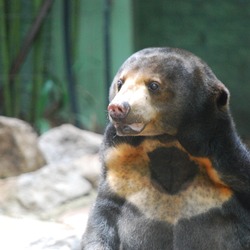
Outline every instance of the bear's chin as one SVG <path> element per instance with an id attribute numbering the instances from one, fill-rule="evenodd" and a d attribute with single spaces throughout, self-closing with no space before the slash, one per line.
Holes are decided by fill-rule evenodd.
<path id="1" fill-rule="evenodd" d="M 124 124 L 120 124 L 114 123 L 114 125 L 116 129 L 117 135 L 122 136 L 133 136 L 140 135 L 140 133 L 144 130 L 145 126 L 143 123 Z"/>

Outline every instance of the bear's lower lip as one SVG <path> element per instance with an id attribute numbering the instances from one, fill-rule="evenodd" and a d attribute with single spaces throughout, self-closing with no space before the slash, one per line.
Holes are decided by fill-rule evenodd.
<path id="1" fill-rule="evenodd" d="M 127 125 L 128 127 L 134 131 L 139 132 L 141 132 L 143 130 L 144 126 L 144 124 L 142 123 L 135 123 Z"/>
<path id="2" fill-rule="evenodd" d="M 114 123 L 115 128 L 116 128 L 118 136 L 119 135 L 125 135 L 134 134 L 138 134 L 144 129 L 145 125 L 142 123 L 123 124 L 119 123 Z"/>

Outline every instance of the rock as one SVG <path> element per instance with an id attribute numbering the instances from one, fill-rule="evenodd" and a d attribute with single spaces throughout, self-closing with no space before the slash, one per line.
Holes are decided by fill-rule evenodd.
<path id="1" fill-rule="evenodd" d="M 89 205 L 96 193 L 94 189 L 98 184 L 100 175 L 101 165 L 98 154 L 99 149 L 103 136 L 78 129 L 71 125 L 66 125 L 53 129 L 46 133 L 39 138 L 39 146 L 47 159 L 48 164 L 37 170 L 16 176 L 0 179 L 0 214 L 15 216 L 23 216 L 35 219 L 53 219 L 61 220 L 61 224 L 67 224 L 71 227 L 78 227 L 77 234 L 71 232 L 55 236 L 55 232 L 46 234 L 41 233 L 34 238 L 32 234 L 39 230 L 40 226 L 35 224 L 28 229 L 25 225 L 29 225 L 29 221 L 23 220 L 24 225 L 23 229 L 17 225 L 20 230 L 10 229 L 17 233 L 12 239 L 19 239 L 20 246 L 15 242 L 11 242 L 13 245 L 2 247 L 0 241 L 0 249 L 78 249 L 79 245 L 80 239 L 84 231 L 87 219 L 86 212 L 84 218 L 78 217 L 71 213 L 73 207 L 81 209 Z M 25 247 L 21 244 L 26 238 Z M 83 216 L 81 212 L 78 212 L 79 216 Z M 0 230 L 2 229 L 0 219 Z M 63 216 L 66 212 L 67 210 L 67 215 Z"/>
<path id="2" fill-rule="evenodd" d="M 94 154 L 96 155 L 86 155 L 73 161 L 73 165 L 78 169 L 82 172 L 81 173 L 82 177 L 86 179 L 91 183 L 94 188 L 98 188 L 97 187 L 99 183 L 101 172 L 101 163 L 100 159 L 99 154 Z"/>
<path id="3" fill-rule="evenodd" d="M 33 173 L 30 173 L 20 176 L 17 183 L 16 197 L 18 201 L 22 204 L 22 206 L 31 211 L 47 211 L 69 201 L 80 197 L 89 194 L 92 188 L 90 183 L 82 177 L 79 169 L 72 165 L 68 164 L 50 164 Z"/>
<path id="4" fill-rule="evenodd" d="M 45 156 L 48 163 L 70 162 L 70 161 L 88 154 L 94 154 L 98 152 L 102 141 L 102 135 L 97 134 L 92 132 L 82 130 L 75 127 L 69 124 L 66 124 L 59 127 L 50 130 L 42 135 L 39 139 L 39 146 Z"/>
<path id="5" fill-rule="evenodd" d="M 18 214 L 19 215 L 29 215 L 31 214 L 35 216 L 43 214 L 45 217 L 51 210 L 51 213 L 59 207 L 71 201 L 90 194 L 93 189 L 97 187 L 99 181 L 101 169 L 101 164 L 97 153 L 101 144 L 102 136 L 89 132 L 78 129 L 71 125 L 65 125 L 45 133 L 39 140 L 39 144 L 47 159 L 50 163 L 46 165 L 42 168 L 35 171 L 23 174 L 17 177 L 6 178 L 5 180 L 0 180 L 0 212 L 10 215 Z"/>
<path id="6" fill-rule="evenodd" d="M 38 146 L 38 142 L 36 134 L 30 125 L 25 122 L 18 119 L 13 118 L 9 118 L 0 116 L 0 157 L 1 161 L 0 170 L 0 178 L 15 176 L 19 174 L 36 170 L 40 168 L 45 164 L 45 160 Z"/>
<path id="7" fill-rule="evenodd" d="M 5 214 L 13 215 L 16 214 L 27 214 L 31 213 L 35 215 L 43 213 L 44 214 L 70 201 L 86 195 L 90 194 L 92 187 L 90 183 L 82 177 L 81 171 L 82 170 L 73 165 L 60 163 L 62 164 L 50 164 L 34 172 L 23 174 L 18 177 L 9 178 L 0 181 L 0 211 Z"/>
<path id="8" fill-rule="evenodd" d="M 11 249 L 42 250 L 40 249 L 49 250 L 80 250 L 80 243 L 81 235 L 76 230 L 59 223 L 51 222 L 45 222 L 37 220 L 25 218 L 22 219 L 12 218 L 4 216 L 0 216 L 0 228 L 1 234 L 0 249 Z"/>
<path id="9" fill-rule="evenodd" d="M 17 181 L 18 177 L 11 177 L 4 179 L 0 179 L 0 214 L 8 214 L 19 215 L 24 213 L 23 209 L 20 205 L 20 203 L 16 200 L 16 196 L 15 196 L 17 188 Z"/>

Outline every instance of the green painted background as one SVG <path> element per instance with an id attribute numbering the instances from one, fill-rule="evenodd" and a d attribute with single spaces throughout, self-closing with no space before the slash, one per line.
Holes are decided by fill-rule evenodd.
<path id="1" fill-rule="evenodd" d="M 229 89 L 231 93 L 231 107 L 237 126 L 240 130 L 241 134 L 249 137 L 250 133 L 250 28 L 250 1 L 238 0 L 227 0 L 219 1 L 213 0 L 209 1 L 195 0 L 190 1 L 180 0 L 176 1 L 172 0 L 166 1 L 134 0 L 135 36 L 135 46 L 136 50 L 146 47 L 155 46 L 163 46 L 178 47 L 186 49 L 194 53 L 206 61 L 213 70 L 217 76 Z"/>
<path id="2" fill-rule="evenodd" d="M 8 73 L 12 62 L 43 1 L 39 0 L 32 1 L 20 0 L 0 0 L 0 115 L 5 115 L 18 117 L 28 121 L 32 124 L 41 132 L 60 123 L 71 122 L 77 119 L 82 127 L 101 132 L 107 123 L 107 91 L 105 79 L 104 46 L 104 25 L 103 20 L 104 0 L 78 0 L 70 1 L 71 25 L 70 29 L 71 35 L 72 68 L 76 84 L 77 100 L 80 107 L 75 117 L 70 110 L 69 99 L 65 70 L 65 51 L 63 37 L 63 1 L 55 0 L 41 30 L 19 72 L 12 87 L 8 89 Z M 250 0 L 223 0 L 219 1 L 189 0 L 111 0 L 110 46 L 111 50 L 111 62 L 109 70 L 112 77 L 125 59 L 134 52 L 145 47 L 156 46 L 167 46 L 184 48 L 199 56 L 209 64 L 218 77 L 229 89 L 231 93 L 231 107 L 238 128 L 242 136 L 250 137 L 250 33 Z M 10 100 L 2 97 L 7 96 L 10 89 Z"/>

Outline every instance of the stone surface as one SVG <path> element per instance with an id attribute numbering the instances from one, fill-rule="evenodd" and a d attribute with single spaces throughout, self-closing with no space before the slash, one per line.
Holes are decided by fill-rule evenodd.
<path id="1" fill-rule="evenodd" d="M 82 156 L 90 154 L 94 154 L 98 152 L 102 141 L 102 135 L 97 134 L 89 131 L 81 130 L 69 124 L 66 124 L 59 127 L 50 130 L 42 135 L 39 139 L 39 146 L 45 156 L 48 163 L 61 162 L 69 162 Z"/>
<path id="2" fill-rule="evenodd" d="M 100 179 L 101 165 L 98 153 L 103 136 L 78 129 L 71 125 L 64 125 L 46 133 L 39 138 L 39 145 L 48 162 L 48 163 L 41 168 L 34 171 L 10 177 L 4 179 L 0 179 L 0 215 L 0 230 L 1 234 L 0 249 L 41 249 L 76 250 L 80 249 L 80 241 L 87 222 L 89 204 L 91 204 L 96 196 L 96 188 Z M 4 216 L 2 214 L 14 217 L 22 217 L 17 219 Z M 53 223 L 49 220 L 53 219 Z"/>
<path id="3" fill-rule="evenodd" d="M 94 188 L 98 188 L 97 187 L 99 183 L 101 171 L 101 163 L 99 154 L 92 154 L 90 155 L 86 155 L 77 159 L 74 161 L 73 162 L 73 166 L 80 170 L 82 177 L 86 179 L 91 183 Z"/>
<path id="4" fill-rule="evenodd" d="M 86 228 L 90 206 L 94 201 L 96 194 L 95 192 L 90 199 L 83 201 L 83 200 L 76 202 L 79 204 L 68 204 L 66 210 L 58 215 L 51 215 L 51 220 L 44 221 L 28 217 L 16 218 L 0 215 L 0 230 L 1 234 L 0 249 L 41 250 L 41 249 L 48 250 L 80 250 L 80 242 L 83 234 Z"/>
<path id="5" fill-rule="evenodd" d="M 9 118 L 0 116 L 0 157 L 1 161 L 0 168 L 0 178 L 15 176 L 22 173 L 27 172 L 33 171 L 40 168 L 45 165 L 45 161 L 43 156 L 38 146 L 38 141 L 37 136 L 30 125 L 18 119 L 13 118 Z"/>
<path id="6" fill-rule="evenodd" d="M 68 165 L 64 164 L 50 164 L 35 173 L 26 174 L 21 176 L 18 181 L 17 190 L 16 194 L 17 198 L 23 206 L 30 210 L 35 211 L 35 210 L 42 211 L 48 210 L 60 205 L 66 202 L 80 197 L 89 194 L 92 188 L 89 182 L 83 178 L 81 176 L 79 169 L 69 164 Z"/>
<path id="7" fill-rule="evenodd" d="M 38 170 L 20 175 L 16 177 L 12 177 L 0 180 L 0 213 L 11 215 L 28 215 L 32 214 L 35 217 L 40 214 L 46 214 L 71 201 L 87 195 L 93 190 L 97 188 L 99 181 L 101 169 L 101 163 L 99 159 L 99 154 L 88 153 L 91 147 L 90 152 L 98 152 L 102 137 L 93 133 L 87 132 L 84 138 L 84 143 L 80 141 L 79 149 L 74 145 L 73 140 L 68 143 L 58 143 L 64 141 L 58 137 L 70 136 L 70 132 L 62 133 L 62 130 L 73 131 L 75 138 L 81 137 L 83 131 L 76 128 L 70 125 L 66 125 L 59 128 L 61 135 L 56 137 L 59 141 L 53 144 L 53 137 L 50 133 L 49 139 L 46 143 L 50 141 L 52 145 L 47 144 L 47 148 L 43 149 L 43 153 L 49 155 L 51 148 L 54 153 L 49 156 L 51 162 Z M 52 134 L 57 134 L 56 128 Z M 73 154 L 74 149 L 79 153 Z M 59 144 L 60 149 L 55 147 Z M 77 158 L 78 154 L 82 156 Z M 59 153 L 60 157 L 55 154 Z M 42 143 L 44 148 L 46 145 Z"/>
<path id="8" fill-rule="evenodd" d="M 23 174 L 16 178 L 12 178 L 7 181 L 0 181 L 0 187 L 3 187 L 0 191 L 0 211 L 9 214 L 19 214 L 23 211 L 36 214 L 43 212 L 44 213 L 74 199 L 87 195 L 91 192 L 92 186 L 87 180 L 82 177 L 81 171 L 82 170 L 73 165 L 60 163 L 62 164 L 50 164 L 34 172 Z"/>
<path id="9" fill-rule="evenodd" d="M 66 225 L 58 223 L 52 222 L 45 222 L 37 220 L 25 218 L 21 219 L 12 218 L 4 216 L 0 216 L 0 230 L 1 234 L 0 249 L 38 250 L 46 249 L 47 250 L 80 250 L 80 244 L 81 236 L 77 230 Z"/>

